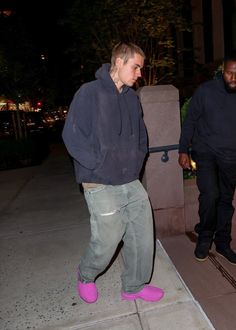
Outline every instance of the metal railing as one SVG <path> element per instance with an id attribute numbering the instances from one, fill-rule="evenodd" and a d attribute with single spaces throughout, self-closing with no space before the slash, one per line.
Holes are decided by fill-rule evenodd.
<path id="1" fill-rule="evenodd" d="M 155 147 L 150 147 L 149 149 L 149 153 L 163 152 L 163 154 L 161 158 L 161 161 L 164 162 L 168 162 L 169 158 L 168 152 L 170 151 L 177 150 L 178 150 L 179 146 L 179 144 L 174 144 L 176 145 L 170 145 Z"/>

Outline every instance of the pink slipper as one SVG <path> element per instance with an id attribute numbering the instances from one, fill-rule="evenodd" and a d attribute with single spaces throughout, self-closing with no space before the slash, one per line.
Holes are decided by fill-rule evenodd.
<path id="1" fill-rule="evenodd" d="M 92 303 L 96 302 L 96 301 L 98 297 L 98 293 L 97 288 L 94 282 L 84 283 L 80 281 L 78 281 L 77 284 L 77 290 L 80 297 L 83 300 L 87 303 Z"/>
<path id="2" fill-rule="evenodd" d="M 129 293 L 123 292 L 122 291 L 121 296 L 123 300 L 129 300 L 142 299 L 145 301 L 153 302 L 158 301 L 164 296 L 164 292 L 162 289 L 152 286 L 146 285 L 142 290 L 136 293 Z"/>

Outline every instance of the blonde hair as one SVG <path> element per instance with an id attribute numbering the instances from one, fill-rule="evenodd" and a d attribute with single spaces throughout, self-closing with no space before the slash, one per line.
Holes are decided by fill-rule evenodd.
<path id="1" fill-rule="evenodd" d="M 124 64 L 128 62 L 129 59 L 134 57 L 135 54 L 139 54 L 141 56 L 145 59 L 145 55 L 142 49 L 138 46 L 132 43 L 124 43 L 120 42 L 113 47 L 111 59 L 111 69 L 115 67 L 116 59 L 119 58 L 123 59 L 124 60 Z"/>

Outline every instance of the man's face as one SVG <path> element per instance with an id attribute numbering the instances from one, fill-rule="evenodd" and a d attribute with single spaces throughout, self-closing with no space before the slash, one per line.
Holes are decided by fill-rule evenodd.
<path id="1" fill-rule="evenodd" d="M 130 87 L 134 85 L 134 84 L 141 75 L 141 70 L 143 67 L 144 63 L 144 59 L 141 55 L 137 54 L 135 54 L 133 58 L 130 58 L 125 64 L 123 60 L 124 59 L 118 58 L 116 63 L 117 69 L 117 75 L 119 80 L 119 84 L 121 88 L 124 84 Z"/>
<path id="2" fill-rule="evenodd" d="M 227 61 L 224 63 L 223 76 L 223 77 L 227 90 L 231 92 L 236 92 L 236 61 Z"/>

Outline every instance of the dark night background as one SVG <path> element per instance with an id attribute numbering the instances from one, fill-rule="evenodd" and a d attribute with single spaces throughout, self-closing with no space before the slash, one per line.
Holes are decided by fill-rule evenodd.
<path id="1" fill-rule="evenodd" d="M 63 53 L 64 45 L 66 41 L 66 36 L 63 28 L 60 24 L 60 20 L 66 16 L 67 10 L 73 2 L 73 0 L 69 0 L 57 2 L 53 2 L 46 0 L 36 0 L 32 1 L 24 0 L 12 1 L 13 5 L 16 9 L 16 14 L 22 17 L 26 28 L 32 40 L 40 51 L 53 57 L 59 53 L 59 55 Z"/>
<path id="2" fill-rule="evenodd" d="M 28 1 L 26 0 L 7 0 L 5 1 L 0 1 L 0 9 L 7 9 L 11 10 L 12 19 L 24 32 L 23 40 L 28 42 L 33 49 L 34 56 L 41 60 L 41 63 L 44 67 L 44 72 L 41 76 L 45 78 L 44 87 L 50 89 L 50 84 L 54 94 L 52 104 L 59 105 L 67 105 L 74 92 L 73 87 L 70 83 L 70 63 L 68 58 L 65 54 L 65 50 L 70 42 L 70 35 L 62 23 L 63 18 L 66 16 L 68 8 L 73 1 L 71 0 L 56 2 L 41 0 Z M 8 44 L 9 50 L 13 49 L 16 54 L 20 46 L 16 42 L 14 50 L 14 39 L 11 43 L 10 39 Z M 4 30 L 5 40 L 7 39 L 8 30 Z M 11 38 L 11 27 L 9 27 L 9 39 Z M 33 71 L 36 68 L 32 62 L 31 67 Z M 8 18 L 4 18 L 6 23 Z M 27 45 L 25 49 L 27 54 Z M 44 97 L 39 96 L 42 100 Z"/>
<path id="3" fill-rule="evenodd" d="M 55 77 L 58 90 L 56 103 L 62 104 L 67 104 L 71 95 L 75 91 L 68 89 L 73 86 L 68 86 L 70 71 L 69 59 L 65 55 L 65 49 L 67 48 L 70 41 L 70 34 L 66 30 L 61 23 L 62 19 L 66 16 L 67 11 L 73 0 L 62 0 L 57 2 L 44 0 L 35 0 L 33 1 L 21 0 L 17 2 L 16 9 L 20 16 L 22 16 L 25 25 L 31 39 L 40 55 L 44 55 L 47 67 L 51 75 Z M 65 92 L 68 96 L 62 97 Z"/>
<path id="4" fill-rule="evenodd" d="M 186 96 L 191 96 L 191 92 L 201 80 L 195 77 L 201 76 L 202 80 L 211 78 L 212 73 L 219 63 L 214 63 L 212 32 L 212 0 L 203 0 L 203 34 L 205 63 L 198 63 L 194 53 L 192 32 L 192 9 L 190 0 L 143 1 L 135 0 L 118 1 L 96 0 L 85 1 L 81 0 L 62 0 L 57 2 L 46 0 L 0 0 L 0 34 L 2 42 L 0 46 L 0 57 L 3 53 L 2 69 L 0 77 L 0 96 L 4 95 L 17 102 L 22 102 L 24 98 L 34 102 L 42 101 L 45 107 L 68 106 L 75 92 L 83 82 L 93 79 L 95 71 L 101 63 L 110 60 L 110 52 L 115 42 L 122 40 L 135 42 L 143 48 L 147 56 L 144 74 L 151 68 L 153 75 L 142 84 L 148 85 L 170 83 L 179 88 L 182 99 Z M 234 37 L 232 28 L 234 4 L 232 0 L 222 1 L 225 39 L 225 50 L 232 48 Z M 1 14 L 7 9 L 11 11 L 11 15 L 7 17 Z M 5 59 L 7 63 L 7 71 L 3 69 Z M 186 91 L 191 84 L 190 92 Z M 11 31 L 14 26 L 15 33 Z M 164 8 L 162 12 L 160 5 Z"/>
<path id="5" fill-rule="evenodd" d="M 142 14 L 142 6 L 146 2 L 135 1 L 104 1 L 100 0 L 86 1 L 79 1 L 70 0 L 55 2 L 44 0 L 0 0 L 0 9 L 9 9 L 13 12 L 9 18 L 2 18 L 5 35 L 9 33 L 10 42 L 6 54 L 11 54 L 15 61 L 16 57 L 24 59 L 31 58 L 27 52 L 31 46 L 34 62 L 26 64 L 14 85 L 12 79 L 14 72 L 10 73 L 11 67 L 13 71 L 12 58 L 9 61 L 8 90 L 1 93 L 16 101 L 22 102 L 23 100 L 17 100 L 18 95 L 24 95 L 35 102 L 39 99 L 48 107 L 68 105 L 75 92 L 83 82 L 94 78 L 94 72 L 102 62 L 110 60 L 110 51 L 115 42 L 121 40 L 128 41 L 127 36 L 131 27 L 131 17 L 130 13 L 138 16 L 139 21 L 137 26 L 140 30 L 147 20 Z M 15 30 L 23 29 L 22 44 L 19 37 L 14 46 L 14 36 L 6 29 L 7 21 L 19 26 Z M 28 92 L 26 87 L 23 94 L 19 79 L 23 82 L 22 77 L 27 85 L 27 76 L 31 70 L 34 75 L 35 93 L 32 84 L 28 83 Z M 128 38 L 134 42 L 131 32 Z M 142 30 L 139 37 L 145 40 L 146 36 L 141 36 Z M 147 14 L 150 14 L 150 9 L 146 7 Z M 29 45 L 23 46 L 27 39 Z M 18 63 L 17 70 L 20 69 L 21 63 Z M 5 78 L 2 85 L 7 86 Z M 74 5 L 72 12 L 68 10 Z M 21 54 L 17 54 L 19 47 Z M 14 87 L 16 95 L 12 93 Z M 169 71 L 174 71 L 172 66 Z M 28 81 L 33 80 L 30 76 Z M 105 3 L 108 7 L 104 8 Z"/>

